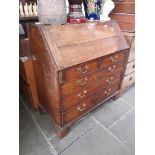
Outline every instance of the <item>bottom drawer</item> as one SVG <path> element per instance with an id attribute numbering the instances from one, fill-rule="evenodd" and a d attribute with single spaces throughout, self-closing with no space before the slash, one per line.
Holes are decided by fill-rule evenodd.
<path id="1" fill-rule="evenodd" d="M 98 94 L 95 95 L 95 102 L 98 103 L 102 102 L 104 100 L 115 93 L 119 88 L 120 83 L 119 82 L 115 84 L 105 88 L 106 89 L 101 90 Z"/>
<path id="2" fill-rule="evenodd" d="M 135 83 L 135 72 L 132 73 L 124 77 L 122 84 L 122 88 L 124 88 L 128 87 L 133 84 Z"/>
<path id="3" fill-rule="evenodd" d="M 88 111 L 92 108 L 94 107 L 93 100 L 93 98 L 91 97 L 87 99 L 86 99 L 77 105 L 72 108 L 68 110 L 64 113 L 63 114 L 63 125 L 65 125 L 72 122 L 73 121 L 81 115 Z"/>

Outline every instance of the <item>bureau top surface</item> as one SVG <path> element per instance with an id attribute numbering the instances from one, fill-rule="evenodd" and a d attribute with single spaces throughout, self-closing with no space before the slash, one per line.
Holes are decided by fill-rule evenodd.
<path id="1" fill-rule="evenodd" d="M 43 39 L 48 47 L 58 67 L 58 69 L 63 69 L 88 61 L 113 53 L 117 51 L 123 50 L 128 48 L 128 46 L 126 42 L 116 21 L 112 20 L 113 21 L 105 22 L 91 22 L 82 24 L 78 24 L 56 25 L 40 25 L 39 28 L 41 32 Z"/>

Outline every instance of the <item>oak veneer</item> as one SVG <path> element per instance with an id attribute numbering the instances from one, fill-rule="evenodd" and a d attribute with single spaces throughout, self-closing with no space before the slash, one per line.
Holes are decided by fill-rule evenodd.
<path id="1" fill-rule="evenodd" d="M 125 72 L 129 52 L 129 48 L 125 39 L 122 34 L 118 24 L 113 20 L 109 22 L 96 22 L 80 24 L 66 25 L 29 25 L 29 32 L 30 44 L 33 60 L 34 68 L 40 103 L 52 117 L 56 125 L 57 135 L 62 138 L 67 134 L 68 128 L 71 124 L 84 115 L 98 106 L 103 102 L 119 93 L 120 85 Z"/>

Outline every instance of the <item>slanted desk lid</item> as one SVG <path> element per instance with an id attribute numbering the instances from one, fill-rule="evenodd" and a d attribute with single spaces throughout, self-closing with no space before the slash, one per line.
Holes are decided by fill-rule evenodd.
<path id="1" fill-rule="evenodd" d="M 58 67 L 62 69 L 70 67 L 90 60 L 110 54 L 117 51 L 123 50 L 129 48 L 126 42 L 116 21 L 112 20 L 113 21 L 105 22 L 92 22 L 81 24 L 56 25 L 52 25 L 43 27 L 41 29 L 45 37 L 48 46 L 56 62 Z"/>

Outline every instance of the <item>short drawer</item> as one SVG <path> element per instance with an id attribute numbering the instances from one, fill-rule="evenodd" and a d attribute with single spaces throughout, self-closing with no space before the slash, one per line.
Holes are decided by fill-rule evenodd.
<path id="1" fill-rule="evenodd" d="M 126 70 L 125 75 L 127 75 L 135 71 L 135 61 L 131 61 L 133 62 L 128 63 Z"/>
<path id="2" fill-rule="evenodd" d="M 92 61 L 85 63 L 77 65 L 68 69 L 63 72 L 63 77 L 65 81 L 72 81 L 74 78 L 83 76 L 88 74 L 89 73 L 96 71 L 98 67 L 98 60 L 93 60 L 95 61 Z"/>
<path id="3" fill-rule="evenodd" d="M 134 72 L 124 77 L 122 84 L 122 88 L 126 88 L 130 86 L 135 83 L 135 73 Z"/>
<path id="4" fill-rule="evenodd" d="M 111 55 L 103 58 L 101 63 L 100 66 L 102 68 L 108 67 L 110 65 L 117 63 L 121 61 L 124 61 L 125 57 L 125 52 L 118 52 L 116 53 Z"/>
<path id="5" fill-rule="evenodd" d="M 64 113 L 63 112 L 62 118 L 63 116 L 62 120 L 63 118 L 63 125 L 65 125 L 69 123 L 70 123 L 75 120 L 80 116 L 88 111 L 94 107 L 93 101 L 92 97 L 89 98 L 83 101 L 77 105 L 70 109 Z"/>
<path id="6" fill-rule="evenodd" d="M 115 83 L 114 85 L 108 86 L 104 89 L 100 91 L 100 92 L 96 94 L 94 98 L 95 98 L 95 102 L 98 103 L 102 102 L 104 100 L 108 97 L 112 95 L 116 92 L 118 92 L 116 91 L 120 89 L 119 88 L 120 82 Z"/>

